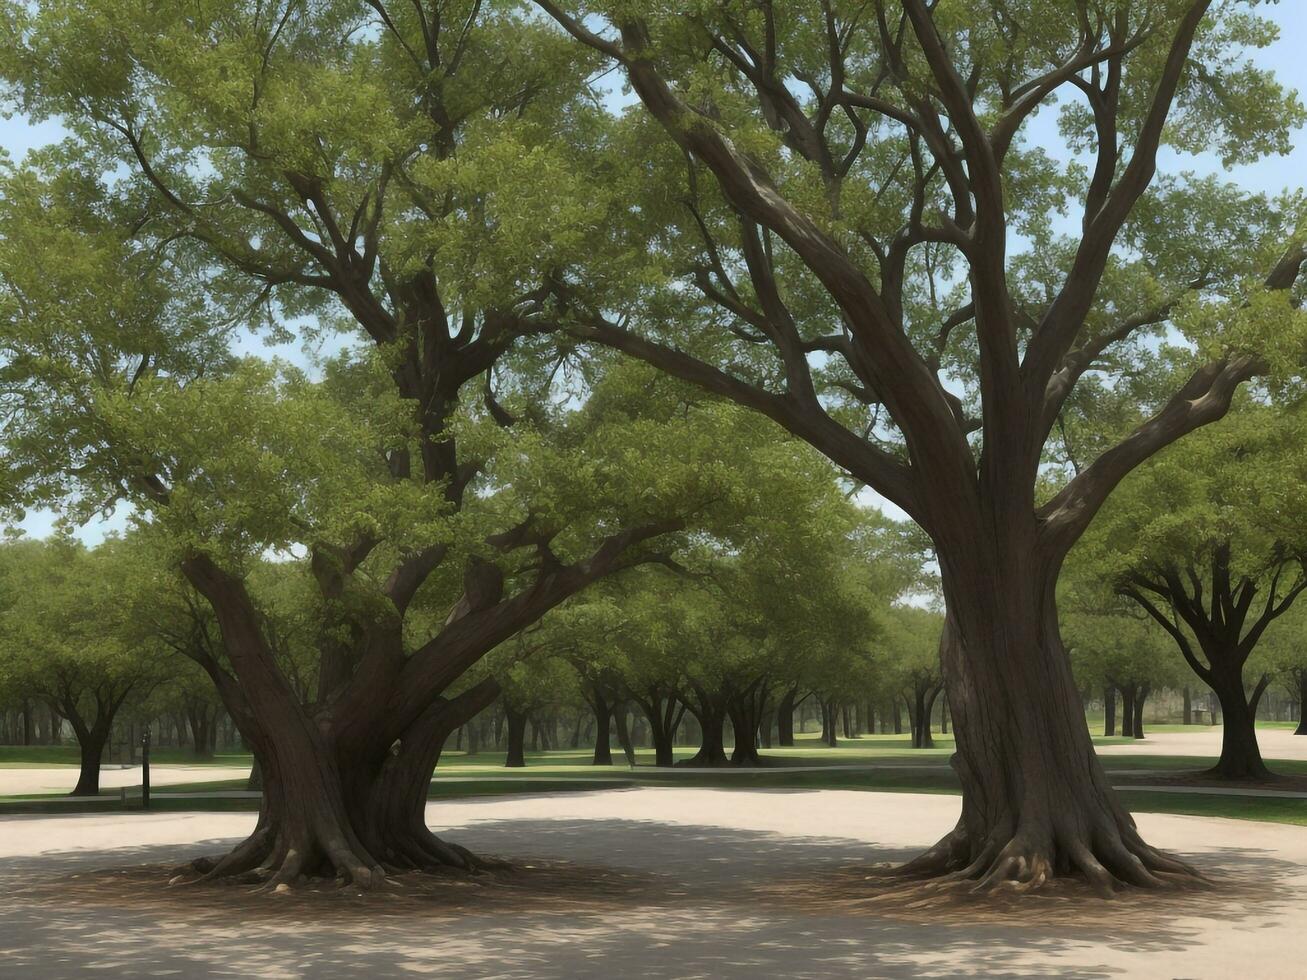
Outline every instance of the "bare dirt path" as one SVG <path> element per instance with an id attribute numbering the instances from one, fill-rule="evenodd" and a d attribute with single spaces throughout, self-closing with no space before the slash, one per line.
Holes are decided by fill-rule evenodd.
<path id="1" fill-rule="evenodd" d="M 482 852 L 507 856 L 528 867 L 514 880 L 477 887 L 452 882 L 433 898 L 356 899 L 344 896 L 252 896 L 233 889 L 167 889 L 161 871 L 106 876 L 101 870 L 160 865 L 218 850 L 250 829 L 253 815 L 233 813 L 17 817 L 0 821 L 0 973 L 17 977 L 146 976 L 284 978 L 389 977 L 1070 977 L 1300 978 L 1307 921 L 1307 828 L 1146 813 L 1139 820 L 1148 839 L 1189 856 L 1222 879 L 1217 892 L 1106 903 L 1054 898 L 975 914 L 953 906 L 904 910 L 865 882 L 869 862 L 900 860 L 941 835 L 957 817 L 956 797 L 838 791 L 767 791 L 643 788 L 577 794 L 458 801 L 431 806 L 429 819 L 438 830 Z"/>

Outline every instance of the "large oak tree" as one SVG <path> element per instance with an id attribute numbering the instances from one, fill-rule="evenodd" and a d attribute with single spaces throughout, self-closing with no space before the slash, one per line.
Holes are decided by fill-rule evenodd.
<path id="1" fill-rule="evenodd" d="M 690 521 L 744 506 L 748 496 L 725 462 L 738 447 L 761 440 L 760 423 L 728 406 L 693 406 L 672 394 L 670 420 L 640 420 L 668 386 L 617 371 L 604 401 L 605 364 L 568 365 L 536 341 L 550 269 L 573 254 L 594 213 L 560 136 L 585 132 L 588 107 L 581 82 L 593 58 L 510 2 L 231 2 L 161 5 L 144 0 L 4 4 L 1 67 L 12 97 L 33 117 L 59 116 L 72 134 L 7 175 L 0 197 L 0 323 L 7 430 L 5 489 L 8 504 L 56 503 L 85 513 L 126 501 L 215 612 L 224 658 L 197 654 L 263 771 L 264 803 L 256 832 L 208 873 L 253 876 L 271 887 L 317 873 L 375 886 L 391 869 L 476 865 L 467 851 L 437 839 L 424 824 L 427 783 L 445 737 L 496 695 L 494 682 L 455 686 L 478 659 L 592 581 L 650 557 Z M 297 560 L 316 588 L 318 661 L 308 702 L 288 675 L 247 578 L 268 552 Z M 242 353 L 251 333 L 345 348 L 309 373 Z"/>
<path id="2" fill-rule="evenodd" d="M 965 799 L 958 827 L 908 871 L 1025 888 L 1076 871 L 1103 892 L 1188 869 L 1142 840 L 1096 761 L 1058 625 L 1055 591 L 1062 560 L 1117 484 L 1144 459 L 1225 413 L 1236 388 L 1271 369 L 1294 372 L 1303 329 L 1291 298 L 1305 256 L 1296 201 L 1272 202 L 1247 226 L 1190 222 L 1254 211 L 1236 190 L 1179 176 L 1157 181 L 1161 148 L 1217 151 L 1228 164 L 1285 149 L 1302 107 L 1243 53 L 1275 36 L 1247 3 L 1188 0 L 981 2 L 910 0 L 711 0 L 694 4 L 538 1 L 563 30 L 622 70 L 637 105 L 615 111 L 612 155 L 595 163 L 611 201 L 609 260 L 559 272 L 552 287 L 560 327 L 594 344 L 618 349 L 760 412 L 809 442 L 919 523 L 935 542 L 949 615 L 942 650 Z M 1047 472 L 1068 400 L 1084 381 L 1130 375 L 1163 336 L 1187 343 L 1191 370 L 1174 390 L 1147 396 L 1139 425 L 1075 471 Z M 1029 138 L 1055 106 L 1065 163 Z M 641 276 L 627 275 L 619 262 L 647 256 Z"/>

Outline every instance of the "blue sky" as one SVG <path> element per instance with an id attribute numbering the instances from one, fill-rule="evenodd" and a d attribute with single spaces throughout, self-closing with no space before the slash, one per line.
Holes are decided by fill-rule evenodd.
<path id="1" fill-rule="evenodd" d="M 1299 132 L 1293 152 L 1283 157 L 1274 157 L 1225 171 L 1218 160 L 1210 156 L 1182 157 L 1166 152 L 1160 162 L 1164 171 L 1192 170 L 1201 173 L 1225 173 L 1226 177 L 1254 190 L 1276 191 L 1302 187 L 1307 173 L 1307 133 Z M 1260 65 L 1274 70 L 1284 84 L 1307 97 L 1307 0 L 1266 0 L 1261 12 L 1280 26 L 1280 38 L 1274 45 L 1256 54 L 1255 59 Z M 59 139 L 63 132 L 56 122 L 34 124 L 20 116 L 0 119 L 0 146 L 16 161 L 31 149 Z M 100 540 L 107 532 L 124 527 L 125 517 L 121 512 L 106 520 L 97 520 L 79 530 L 79 536 L 90 543 Z M 51 531 L 53 514 L 32 512 L 19 526 L 32 536 L 43 536 Z M 1035 124 L 1032 135 L 1044 132 L 1051 133 L 1052 114 L 1046 113 Z M 294 347 L 278 349 L 276 353 L 300 360 Z"/>

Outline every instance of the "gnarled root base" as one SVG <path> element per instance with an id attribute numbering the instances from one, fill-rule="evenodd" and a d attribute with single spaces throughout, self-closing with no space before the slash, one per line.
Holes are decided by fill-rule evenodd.
<path id="1" fill-rule="evenodd" d="M 286 835 L 261 825 L 252 835 L 227 854 L 218 858 L 200 858 L 177 871 L 171 882 L 193 884 L 226 881 L 260 886 L 258 890 L 274 890 L 283 885 L 290 887 L 314 880 L 333 880 L 339 885 L 368 890 L 394 886 L 388 875 L 412 872 L 476 874 L 510 867 L 505 861 L 477 856 L 465 848 L 443 840 L 425 828 L 387 835 L 385 846 L 375 848 L 380 858 L 346 847 L 329 848 L 312 844 L 293 846 Z"/>
<path id="2" fill-rule="evenodd" d="M 961 820 L 957 827 L 926 852 L 906 864 L 886 871 L 889 875 L 977 892 L 996 891 L 1020 892 L 1037 889 L 1055 878 L 1080 876 L 1101 896 L 1110 898 L 1119 887 L 1162 888 L 1207 885 L 1206 879 L 1192 866 L 1146 844 L 1131 825 L 1112 822 L 1075 829 L 1049 828 L 1039 832 L 1018 829 L 1015 833 L 992 832 L 982 840 L 975 839 Z"/>

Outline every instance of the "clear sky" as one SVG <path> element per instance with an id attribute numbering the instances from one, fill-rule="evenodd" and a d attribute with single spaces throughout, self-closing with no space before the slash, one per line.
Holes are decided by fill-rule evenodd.
<path id="1" fill-rule="evenodd" d="M 1260 65 L 1273 69 L 1283 83 L 1307 97 L 1307 0 L 1264 0 L 1262 13 L 1280 26 L 1280 38 L 1274 45 L 1257 53 L 1255 59 Z M 1307 132 L 1300 132 L 1293 152 L 1287 156 L 1270 158 L 1229 171 L 1225 176 L 1251 189 L 1273 192 L 1288 188 L 1301 188 L 1307 178 Z M 19 115 L 0 119 L 0 146 L 16 161 L 30 149 L 59 139 L 63 132 L 56 122 L 34 124 Z M 1223 170 L 1218 160 L 1209 156 L 1179 158 L 1165 152 L 1160 163 L 1164 171 L 1190 170 L 1206 173 L 1217 173 Z M 108 531 L 124 526 L 124 516 L 120 513 L 105 521 L 96 521 L 81 529 L 80 536 L 89 542 L 99 541 Z M 54 515 L 33 512 L 21 525 L 28 534 L 42 536 L 50 532 Z M 1052 116 L 1045 112 L 1044 118 L 1036 121 L 1034 133 L 1047 128 Z M 281 348 L 277 354 L 301 360 L 294 348 Z"/>

